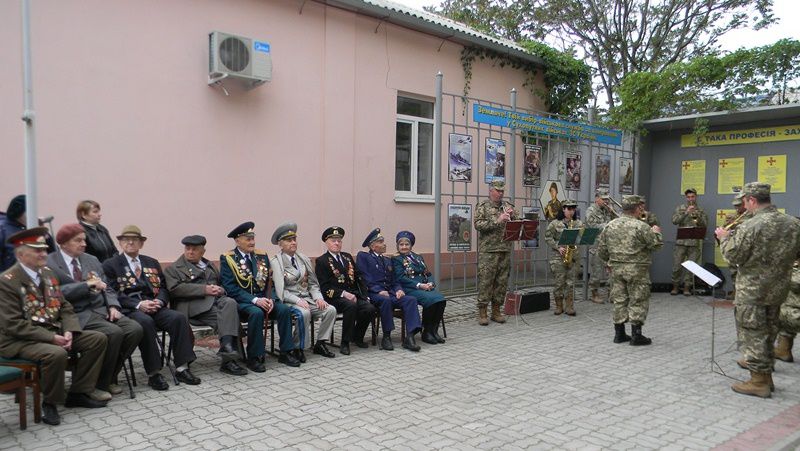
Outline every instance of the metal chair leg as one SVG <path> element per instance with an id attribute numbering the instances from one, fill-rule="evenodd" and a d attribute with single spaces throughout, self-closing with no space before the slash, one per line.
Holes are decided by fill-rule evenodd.
<path id="1" fill-rule="evenodd" d="M 135 395 L 128 369 L 125 364 L 124 362 L 122 366 L 124 372 L 125 378 L 129 389 L 130 399 L 134 399 Z M 128 361 L 132 363 L 130 357 L 129 357 Z M 133 373 L 133 369 L 131 365 L 131 373 Z"/>

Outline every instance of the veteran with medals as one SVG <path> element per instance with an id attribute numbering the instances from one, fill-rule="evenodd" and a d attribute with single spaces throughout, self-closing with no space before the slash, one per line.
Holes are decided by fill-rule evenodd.
<path id="1" fill-rule="evenodd" d="M 292 307 L 273 299 L 268 257 L 266 252 L 255 247 L 254 222 L 245 222 L 232 230 L 227 236 L 235 240 L 236 248 L 221 255 L 220 260 L 220 276 L 223 287 L 229 296 L 237 301 L 239 314 L 248 321 L 247 342 L 247 365 L 253 372 L 265 372 L 264 366 L 266 353 L 264 332 L 265 316 L 276 321 L 280 338 L 280 351 L 279 362 L 292 367 L 298 367 L 302 362 L 295 357 L 295 345 L 292 338 Z M 301 336 L 305 333 L 302 321 L 298 321 L 297 327 Z"/>
<path id="2" fill-rule="evenodd" d="M 134 225 L 127 225 L 117 237 L 123 253 L 107 259 L 103 264 L 103 268 L 125 314 L 142 326 L 144 334 L 139 346 L 149 385 L 156 390 L 166 390 L 170 387 L 165 379 L 160 373 L 163 364 L 158 336 L 159 330 L 168 332 L 179 381 L 189 385 L 196 385 L 202 382 L 189 371 L 189 364 L 197 358 L 193 350 L 191 329 L 186 315 L 168 308 L 169 301 L 164 275 L 157 260 L 139 253 L 147 238 L 143 236 L 140 228 Z"/>
<path id="3" fill-rule="evenodd" d="M 325 300 L 343 314 L 342 325 L 342 335 L 340 347 L 341 354 L 350 355 L 350 342 L 360 348 L 367 348 L 368 344 L 364 340 L 365 333 L 377 311 L 367 298 L 367 290 L 361 279 L 360 273 L 351 254 L 341 251 L 342 242 L 345 232 L 343 228 L 333 225 L 322 232 L 322 240 L 327 248 L 327 252 L 316 259 L 315 264 L 315 273 L 317 277 Z"/>
<path id="4" fill-rule="evenodd" d="M 14 247 L 16 263 L 0 276 L 0 356 L 7 358 L 21 358 L 38 362 L 41 369 L 41 387 L 43 398 L 43 420 L 46 424 L 55 425 L 61 424 L 56 404 L 64 402 L 66 407 L 104 407 L 106 402 L 93 400 L 89 395 L 94 391 L 103 363 L 107 340 L 103 333 L 95 331 L 82 331 L 78 319 L 71 305 L 63 296 L 56 276 L 46 265 L 48 245 L 45 240 L 47 230 L 44 226 L 21 231 L 8 237 L 7 243 Z M 79 353 L 80 357 L 72 374 L 72 383 L 69 393 L 65 393 L 65 373 L 69 352 Z"/>
<path id="5" fill-rule="evenodd" d="M 331 334 L 337 314 L 336 308 L 328 304 L 323 298 L 317 278 L 313 270 L 310 259 L 305 255 L 297 251 L 297 223 L 284 223 L 278 227 L 272 235 L 271 242 L 280 246 L 280 251 L 270 259 L 270 264 L 276 293 L 283 303 L 293 306 L 302 312 L 305 330 L 310 330 L 312 321 L 320 320 L 320 326 L 317 332 L 316 343 L 307 345 L 313 345 L 313 353 L 332 359 L 336 355 L 328 349 L 326 344 Z M 299 355 L 304 359 L 304 350 L 307 346 L 305 342 L 300 342 Z M 295 336 L 295 341 L 299 342 L 299 336 Z"/>

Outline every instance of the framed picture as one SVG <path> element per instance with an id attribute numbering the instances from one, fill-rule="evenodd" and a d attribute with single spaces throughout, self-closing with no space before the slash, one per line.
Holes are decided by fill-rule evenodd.
<path id="1" fill-rule="evenodd" d="M 473 212 L 471 204 L 448 204 L 448 251 L 471 251 L 471 246 L 472 224 Z"/>
<path id="2" fill-rule="evenodd" d="M 581 189 L 581 180 L 582 176 L 581 171 L 581 161 L 582 155 L 578 153 L 568 153 L 566 157 L 566 184 L 567 190 L 578 191 Z"/>
<path id="3" fill-rule="evenodd" d="M 485 143 L 485 183 L 490 183 L 495 180 L 505 182 L 505 166 L 506 144 L 505 140 L 490 138 L 486 138 Z"/>
<path id="4" fill-rule="evenodd" d="M 540 214 L 541 209 L 537 207 L 529 206 L 522 206 L 522 215 L 524 219 L 535 219 L 541 221 Z M 530 240 L 525 240 L 521 241 L 521 247 L 528 249 L 539 248 L 539 240 L 540 228 L 537 228 L 536 233 L 534 239 Z M 540 227 L 542 224 L 540 221 Z"/>
<path id="5" fill-rule="evenodd" d="M 567 198 L 560 181 L 552 180 L 548 180 L 543 187 L 547 188 L 541 192 L 540 200 L 545 219 L 549 221 L 555 219 L 561 210 L 561 202 L 567 199 Z"/>
<path id="6" fill-rule="evenodd" d="M 620 158 L 619 187 L 620 194 L 633 194 L 634 173 L 633 164 L 633 159 L 627 158 Z"/>
<path id="7" fill-rule="evenodd" d="M 610 167 L 611 163 L 611 155 L 597 155 L 595 165 L 595 189 L 602 188 L 608 189 L 610 186 L 610 175 L 611 171 Z"/>
<path id="8" fill-rule="evenodd" d="M 471 182 L 472 158 L 472 136 L 452 133 L 449 136 L 449 145 L 448 150 L 449 154 L 448 165 L 448 181 Z"/>
<path id="9" fill-rule="evenodd" d="M 530 144 L 524 146 L 524 159 L 523 182 L 523 186 L 531 186 L 538 187 L 540 184 L 541 160 L 541 155 L 542 147 L 537 145 L 528 145 Z"/>

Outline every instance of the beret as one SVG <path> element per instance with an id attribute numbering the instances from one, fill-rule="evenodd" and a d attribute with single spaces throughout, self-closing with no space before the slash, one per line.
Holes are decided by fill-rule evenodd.
<path id="1" fill-rule="evenodd" d="M 70 240 L 81 233 L 85 233 L 83 226 L 77 223 L 70 223 L 62 226 L 58 231 L 56 235 L 56 242 L 60 245 Z"/>
<path id="2" fill-rule="evenodd" d="M 412 247 L 415 243 L 415 236 L 412 232 L 403 230 L 405 231 L 400 231 L 396 236 L 396 242 L 398 242 L 402 239 L 408 239 Z"/>

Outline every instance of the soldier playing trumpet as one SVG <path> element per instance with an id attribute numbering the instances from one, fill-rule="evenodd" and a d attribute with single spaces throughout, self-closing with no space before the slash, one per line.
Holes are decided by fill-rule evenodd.
<path id="1" fill-rule="evenodd" d="M 550 266 L 554 279 L 555 316 L 565 312 L 568 316 L 575 316 L 573 299 L 574 293 L 574 282 L 581 265 L 581 260 L 576 246 L 560 246 L 558 242 L 564 229 L 583 228 L 583 223 L 579 220 L 574 218 L 576 213 L 577 203 L 572 200 L 562 201 L 562 213 L 548 225 L 545 234 L 545 241 L 551 249 L 555 250 L 550 259 Z"/>
<path id="2" fill-rule="evenodd" d="M 673 251 L 672 284 L 671 295 L 677 295 L 681 279 L 683 283 L 683 294 L 687 296 L 691 295 L 691 287 L 693 280 L 693 275 L 682 267 L 682 262 L 689 260 L 697 262 L 701 256 L 702 239 L 677 239 Z M 672 217 L 672 223 L 679 227 L 706 227 L 708 223 L 708 216 L 697 203 L 697 191 L 693 188 L 687 188 L 684 193 L 687 203 L 677 206 Z"/>

